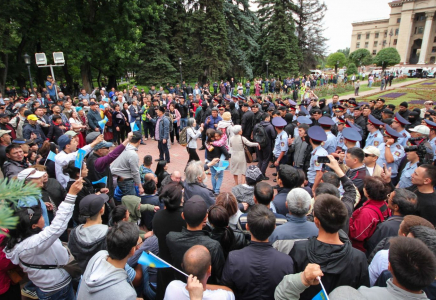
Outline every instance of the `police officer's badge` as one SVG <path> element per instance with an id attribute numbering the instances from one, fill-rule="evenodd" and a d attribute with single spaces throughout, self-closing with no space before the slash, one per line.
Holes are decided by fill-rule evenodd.
<path id="1" fill-rule="evenodd" d="M 320 166 L 320 164 L 316 159 L 315 164 L 315 166 Z"/>
<path id="2" fill-rule="evenodd" d="M 286 143 L 282 142 L 280 143 L 281 147 L 284 147 L 286 145 L 284 144 Z"/>
<path id="3" fill-rule="evenodd" d="M 374 138 L 376 138 L 378 134 L 376 133 L 374 136 Z"/>
<path id="4" fill-rule="evenodd" d="M 374 141 L 374 146 L 377 147 L 379 146 L 379 141 Z"/>
<path id="5" fill-rule="evenodd" d="M 321 146 L 324 146 L 325 144 L 324 140 L 321 144 Z"/>
<path id="6" fill-rule="evenodd" d="M 403 137 L 405 137 L 406 139 L 407 135 L 406 133 L 405 133 L 403 133 Z"/>
<path id="7" fill-rule="evenodd" d="M 343 143 L 343 138 L 340 138 L 340 143 Z"/>
<path id="8" fill-rule="evenodd" d="M 396 148 L 401 149 L 401 147 L 398 143 L 396 146 Z"/>
<path id="9" fill-rule="evenodd" d="M 394 154 L 399 157 L 400 156 L 400 152 L 398 151 L 397 150 Z"/>

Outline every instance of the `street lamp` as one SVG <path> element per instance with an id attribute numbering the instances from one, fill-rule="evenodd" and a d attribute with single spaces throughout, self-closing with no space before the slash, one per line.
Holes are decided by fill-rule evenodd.
<path id="1" fill-rule="evenodd" d="M 182 81 L 183 83 L 182 76 L 182 59 L 180 56 L 179 58 L 180 74 L 180 79 L 181 77 L 180 82 L 180 90 L 182 87 Z"/>
<path id="2" fill-rule="evenodd" d="M 266 63 L 266 68 L 267 66 L 266 74 L 266 78 L 268 78 L 268 69 L 269 61 L 267 58 Z"/>
<path id="3" fill-rule="evenodd" d="M 33 85 L 32 78 L 30 70 L 31 61 L 30 57 L 27 53 L 23 56 L 25 64 L 27 65 L 29 76 L 31 91 L 32 94 L 33 92 Z"/>
<path id="4" fill-rule="evenodd" d="M 339 61 L 337 59 L 336 66 L 336 71 L 335 71 L 337 74 L 337 70 L 339 65 Z"/>

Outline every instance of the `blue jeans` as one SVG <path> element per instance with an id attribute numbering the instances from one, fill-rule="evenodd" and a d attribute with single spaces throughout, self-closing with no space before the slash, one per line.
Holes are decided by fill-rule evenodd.
<path id="1" fill-rule="evenodd" d="M 187 126 L 187 124 L 188 118 L 181 118 L 180 121 L 180 131 L 184 129 L 183 128 Z"/>
<path id="2" fill-rule="evenodd" d="M 148 268 L 147 266 L 142 265 L 143 279 L 142 283 L 143 285 L 143 290 L 142 288 L 144 299 L 149 300 L 154 300 L 156 296 L 156 290 L 157 284 L 149 281 L 149 277 Z M 153 284 L 154 290 L 149 286 Z"/>
<path id="3" fill-rule="evenodd" d="M 141 134 L 141 142 L 143 142 L 142 137 L 142 121 L 140 120 L 135 120 L 135 122 L 139 129 L 139 131 Z"/>
<path id="4" fill-rule="evenodd" d="M 250 92 L 250 88 L 246 88 L 245 92 L 246 96 L 249 96 Z"/>
<path id="5" fill-rule="evenodd" d="M 170 161 L 170 156 L 168 148 L 168 144 L 169 140 L 167 140 L 165 144 L 161 141 L 163 140 L 158 140 L 159 158 L 161 160 L 166 160 L 168 164 Z"/>
<path id="6" fill-rule="evenodd" d="M 133 179 L 125 181 L 118 181 L 118 186 L 120 189 L 122 193 L 122 196 L 128 195 L 132 195 L 136 196 L 137 195 L 135 187 L 135 184 Z"/>
<path id="7" fill-rule="evenodd" d="M 51 292 L 45 292 L 41 291 L 38 287 L 36 290 L 38 297 L 41 300 L 75 300 L 76 298 L 74 294 L 72 283 L 73 282 L 69 282 L 71 283 L 64 287 L 59 290 Z"/>
<path id="8" fill-rule="evenodd" d="M 212 188 L 214 192 L 214 193 L 219 194 L 220 192 L 220 188 L 223 180 L 224 172 L 217 172 L 214 167 L 212 167 L 210 168 L 211 176 Z M 215 178 L 216 177 L 218 178 Z"/>

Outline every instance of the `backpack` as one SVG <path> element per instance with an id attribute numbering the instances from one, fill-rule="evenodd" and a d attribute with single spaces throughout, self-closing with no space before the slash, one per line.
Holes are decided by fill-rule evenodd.
<path id="1" fill-rule="evenodd" d="M 190 141 L 188 143 L 187 136 L 187 131 L 188 127 L 184 127 L 182 131 L 180 132 L 179 137 L 179 143 L 182 145 L 180 146 L 186 147 Z M 190 140 L 192 139 L 191 137 Z"/>
<path id="2" fill-rule="evenodd" d="M 260 145 L 261 148 L 263 148 L 267 146 L 268 142 L 267 134 L 265 129 L 262 125 L 258 124 L 259 125 L 256 125 L 253 131 L 253 140 Z"/>
<path id="3" fill-rule="evenodd" d="M 172 132 L 173 130 L 173 125 L 174 127 L 173 123 L 173 119 L 171 115 L 171 114 L 168 116 L 165 117 L 168 118 L 170 124 L 169 125 L 169 132 Z"/>

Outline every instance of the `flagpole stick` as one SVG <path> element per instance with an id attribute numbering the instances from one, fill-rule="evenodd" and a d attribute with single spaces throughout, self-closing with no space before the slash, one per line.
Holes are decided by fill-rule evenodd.
<path id="1" fill-rule="evenodd" d="M 320 276 L 317 276 L 317 278 L 325 294 L 327 298 L 327 300 L 329 300 L 328 294 L 327 293 L 322 283 Z"/>
<path id="2" fill-rule="evenodd" d="M 175 270 L 187 277 L 190 277 L 187 274 L 176 268 L 167 262 L 163 260 L 149 251 L 147 251 L 147 253 L 160 261 L 168 265 Z"/>
<path id="3" fill-rule="evenodd" d="M 45 166 L 48 159 L 48 155 L 43 165 L 44 166 Z"/>
<path id="4" fill-rule="evenodd" d="M 81 177 L 82 168 L 81 166 L 80 171 L 79 177 Z"/>

